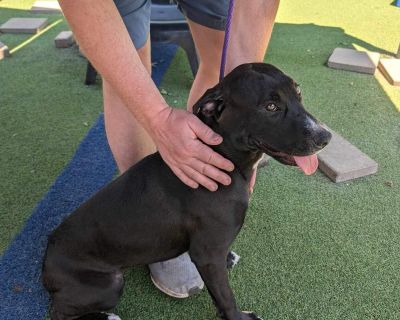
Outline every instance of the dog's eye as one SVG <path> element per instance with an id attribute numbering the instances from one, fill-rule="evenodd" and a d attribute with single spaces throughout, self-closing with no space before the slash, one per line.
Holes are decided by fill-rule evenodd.
<path id="1" fill-rule="evenodd" d="M 266 108 L 267 111 L 274 112 L 278 110 L 279 108 L 275 103 L 271 103 L 267 105 Z"/>

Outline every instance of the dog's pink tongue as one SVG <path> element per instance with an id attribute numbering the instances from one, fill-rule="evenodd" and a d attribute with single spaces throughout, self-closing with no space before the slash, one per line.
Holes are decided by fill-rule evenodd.
<path id="1" fill-rule="evenodd" d="M 294 156 L 294 159 L 297 165 L 306 175 L 310 175 L 314 173 L 317 170 L 318 166 L 318 160 L 317 155 L 314 154 L 314 155 L 302 157 L 298 157 Z"/>

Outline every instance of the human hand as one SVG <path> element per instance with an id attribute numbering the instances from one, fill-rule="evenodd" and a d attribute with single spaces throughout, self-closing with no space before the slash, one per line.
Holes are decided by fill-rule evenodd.
<path id="1" fill-rule="evenodd" d="M 193 188 L 197 188 L 200 184 L 212 192 L 218 190 L 218 182 L 224 185 L 229 185 L 231 182 L 231 177 L 219 169 L 231 172 L 234 168 L 233 163 L 223 157 L 206 145 L 219 145 L 222 141 L 222 137 L 217 134 L 194 115 L 186 111 L 177 109 L 164 108 L 152 122 L 151 127 L 151 135 L 163 159 L 179 179 L 184 183 Z"/>

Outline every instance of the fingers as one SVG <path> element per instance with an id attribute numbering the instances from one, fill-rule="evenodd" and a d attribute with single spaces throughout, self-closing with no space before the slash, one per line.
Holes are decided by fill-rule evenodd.
<path id="1" fill-rule="evenodd" d="M 219 188 L 218 187 L 217 183 L 210 179 L 206 176 L 188 166 L 184 166 L 184 170 L 187 175 L 188 176 L 193 180 L 197 182 L 210 191 L 215 191 Z"/>
<path id="2" fill-rule="evenodd" d="M 207 164 L 211 165 L 215 167 L 229 172 L 234 170 L 234 164 L 216 152 L 214 151 L 209 147 L 203 144 L 201 144 L 199 150 L 200 148 L 197 158 L 201 161 Z"/>
<path id="3" fill-rule="evenodd" d="M 234 167 L 233 163 L 222 156 L 202 143 L 197 157 L 202 161 L 206 163 L 226 171 L 233 171 Z M 222 141 L 222 137 L 217 134 L 210 128 L 198 119 L 194 117 L 193 121 L 189 121 L 189 125 L 198 138 L 206 144 L 213 145 L 219 145 Z"/>
<path id="4" fill-rule="evenodd" d="M 206 125 L 193 115 L 180 110 L 173 110 L 166 121 L 161 125 L 159 129 L 154 131 L 154 140 L 160 153 L 164 160 L 179 179 L 191 188 L 197 188 L 200 184 L 212 192 L 218 189 L 218 183 L 228 186 L 231 182 L 229 175 L 222 171 L 234 171 L 234 164 L 206 145 L 217 145 L 222 142 L 222 138 Z"/>
<path id="5" fill-rule="evenodd" d="M 184 183 L 190 187 L 196 189 L 201 185 L 210 191 L 216 191 L 218 188 L 218 184 L 214 181 L 217 181 L 225 185 L 229 185 L 231 181 L 230 177 L 224 173 L 209 165 L 204 164 L 197 160 L 196 159 L 192 166 L 184 165 L 182 166 L 182 170 L 175 166 L 171 166 L 172 169 L 176 176 Z"/>
<path id="6" fill-rule="evenodd" d="M 202 175 L 207 177 L 215 181 L 227 186 L 231 183 L 231 179 L 229 175 L 219 170 L 215 167 L 212 165 L 203 162 L 199 160 L 196 159 L 191 162 L 191 167 Z M 196 182 L 197 180 L 200 184 L 204 185 L 199 180 L 195 179 Z"/>
<path id="7" fill-rule="evenodd" d="M 199 184 L 195 181 L 189 177 L 180 169 L 176 167 L 172 168 L 171 166 L 171 168 L 177 177 L 184 183 L 188 186 L 194 189 L 197 189 L 199 186 Z"/>
<path id="8" fill-rule="evenodd" d="M 193 117 L 189 123 L 188 123 L 190 127 L 199 139 L 203 141 L 205 144 L 212 145 L 217 145 L 221 143 L 222 143 L 222 137 L 214 132 L 211 128 L 206 125 L 197 118 Z"/>

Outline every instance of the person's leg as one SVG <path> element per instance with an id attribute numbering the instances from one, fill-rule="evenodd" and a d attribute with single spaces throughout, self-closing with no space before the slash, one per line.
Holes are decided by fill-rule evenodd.
<path id="1" fill-rule="evenodd" d="M 199 68 L 191 88 L 187 103 L 187 107 L 188 111 L 192 111 L 193 106 L 206 90 L 214 86 L 218 83 L 219 76 L 220 60 L 223 42 L 224 40 L 224 32 L 206 27 L 189 20 L 188 21 L 190 28 L 196 47 L 199 58 Z"/>
<path id="2" fill-rule="evenodd" d="M 107 137 L 113 154 L 121 174 L 131 166 L 149 154 L 156 151 L 155 145 L 147 133 L 136 120 L 122 101 L 113 89 L 107 82 L 103 82 L 103 89 L 105 120 Z M 174 259 L 149 265 L 152 280 L 156 287 L 165 293 L 173 297 L 184 298 L 194 294 L 203 288 L 204 284 L 194 265 L 186 253 Z M 138 53 L 142 61 L 149 73 L 151 73 L 151 65 L 150 42 L 149 39 L 142 48 L 138 49 Z"/>
<path id="3" fill-rule="evenodd" d="M 145 156 L 155 151 L 155 147 L 149 136 L 137 122 L 119 97 L 108 83 L 104 81 L 103 88 L 106 128 L 108 140 L 119 169 L 121 173 L 140 160 Z M 191 91 L 187 107 L 190 111 L 194 102 L 210 87 L 218 82 L 219 63 L 223 39 L 223 32 L 205 27 L 190 20 L 189 22 L 200 58 L 200 67 Z M 187 254 L 185 254 L 177 258 L 164 262 L 150 265 L 152 278 L 158 288 L 169 295 L 177 297 L 187 297 L 201 289 L 204 285 L 198 273 Z M 151 73 L 149 41 L 137 51 L 142 61 Z M 228 68 L 232 69 L 238 64 L 255 60 L 245 60 L 246 54 L 228 56 Z M 131 36 L 135 40 L 133 34 L 141 29 L 135 27 L 135 23 L 128 23 L 136 21 L 132 13 L 130 17 L 123 17 Z M 146 27 L 142 25 L 142 29 L 146 29 Z"/>
<path id="4" fill-rule="evenodd" d="M 246 0 L 237 0 L 235 6 L 231 29 L 230 40 L 227 55 L 227 62 L 225 72 L 226 75 L 237 66 L 244 63 L 253 62 L 263 62 L 271 36 L 279 4 L 279 0 L 253 0 L 249 2 Z M 192 86 L 187 103 L 187 110 L 191 111 L 194 104 L 204 93 L 207 89 L 218 83 L 221 58 L 225 32 L 216 29 L 212 29 L 197 23 L 188 19 L 190 28 L 194 39 L 200 62 L 199 69 Z M 258 166 L 263 167 L 267 165 L 268 161 L 268 156 L 264 155 Z M 252 193 L 256 177 L 256 170 L 251 180 L 250 187 Z"/>
<path id="5" fill-rule="evenodd" d="M 215 9 L 214 13 L 222 12 L 226 12 L 227 8 L 227 0 L 222 1 L 217 4 L 218 8 L 215 7 L 216 1 L 212 0 L 192 1 L 183 0 L 179 2 L 188 19 L 189 24 L 196 46 L 199 55 L 200 61 L 199 69 L 191 89 L 187 105 L 189 111 L 191 111 L 193 105 L 207 89 L 218 83 L 220 60 L 224 36 L 224 32 L 219 30 L 204 26 L 189 19 L 192 13 L 195 16 L 205 16 L 209 10 L 213 11 Z M 168 261 L 149 265 L 153 282 L 163 292 L 171 296 L 181 298 L 187 297 L 199 291 L 204 285 L 194 265 L 190 261 L 188 254 L 186 253 L 179 257 Z M 240 45 L 242 39 L 238 38 L 242 36 L 252 37 L 254 24 L 245 25 L 245 30 L 240 32 L 231 43 L 232 51 L 231 49 L 228 55 L 227 73 L 241 63 L 259 61 L 263 61 L 266 49 L 272 30 L 278 4 L 277 0 L 252 0 L 260 6 L 265 3 L 269 4 L 268 6 L 264 5 L 264 11 L 256 15 L 260 25 L 256 27 L 257 32 L 261 28 L 267 28 L 265 32 L 260 31 L 261 37 L 259 36 L 253 41 L 246 40 L 246 46 Z M 208 21 L 215 26 L 219 24 L 218 20 L 217 22 Z M 267 23 L 262 20 L 262 14 L 265 14 L 263 19 L 268 19 Z M 236 19 L 243 19 L 240 13 Z M 239 40 L 239 43 L 233 43 Z"/>
<path id="6" fill-rule="evenodd" d="M 131 166 L 139 161 L 146 156 L 156 151 L 155 145 L 148 134 L 136 120 L 125 105 L 121 99 L 110 85 L 103 79 L 103 92 L 104 104 L 105 124 L 108 141 L 120 173 L 124 172 Z M 137 50 L 142 62 L 145 66 L 149 73 L 151 73 L 151 66 L 150 43 L 149 38 L 144 46 Z"/>
<path id="7" fill-rule="evenodd" d="M 147 133 L 143 128 L 136 120 L 110 84 L 104 81 L 103 86 L 104 107 L 106 131 L 109 144 L 120 172 L 122 173 L 146 156 L 156 151 L 156 147 Z M 197 292 L 204 287 L 204 283 L 187 253 L 176 258 L 163 262 L 149 265 L 151 277 L 156 287 L 170 296 L 182 298 L 187 297 Z M 115 0 L 117 6 L 122 16 L 129 33 L 137 49 L 140 59 L 150 74 L 151 72 L 151 55 L 149 31 L 150 4 L 149 0 Z"/>
<path id="8" fill-rule="evenodd" d="M 230 38 L 225 74 L 229 73 L 232 69 L 241 64 L 251 62 L 262 62 L 270 39 L 277 11 L 279 4 L 279 0 L 253 0 L 250 2 L 246 0 L 237 0 L 235 5 Z M 190 28 L 194 39 L 200 62 L 199 69 L 191 89 L 187 106 L 190 112 L 193 105 L 202 95 L 207 89 L 213 86 L 218 82 L 220 63 L 225 32 L 208 27 L 188 19 Z"/>
<path id="9" fill-rule="evenodd" d="M 233 17 L 231 31 L 231 40 L 229 46 L 229 51 L 225 73 L 228 73 L 237 66 L 244 63 L 255 62 L 263 62 L 271 36 L 279 4 L 279 0 L 254 0 L 250 1 L 242 0 L 237 0 Z"/>

